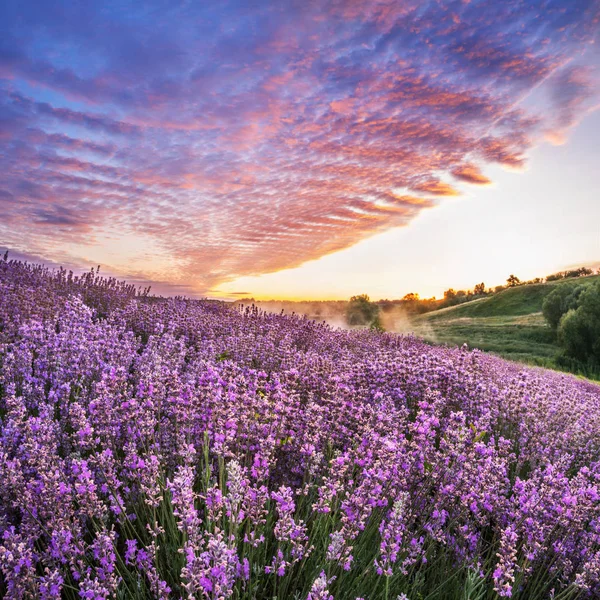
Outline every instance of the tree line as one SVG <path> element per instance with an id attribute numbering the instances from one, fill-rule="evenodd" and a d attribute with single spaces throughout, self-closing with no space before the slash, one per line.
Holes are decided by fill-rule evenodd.
<path id="1" fill-rule="evenodd" d="M 582 267 L 577 269 L 559 272 L 546 276 L 523 281 L 514 274 L 510 274 L 505 285 L 500 285 L 493 287 L 486 287 L 484 282 L 477 283 L 472 289 L 465 290 L 450 288 L 445 291 L 442 299 L 433 298 L 421 298 L 418 293 L 409 293 L 397 300 L 381 300 L 376 303 L 384 312 L 392 307 L 399 306 L 408 313 L 415 314 L 421 314 L 435 310 L 449 307 L 496 294 L 507 289 L 523 285 L 538 284 L 565 279 L 594 275 L 593 269 Z M 599 268 L 596 274 L 600 274 Z"/>

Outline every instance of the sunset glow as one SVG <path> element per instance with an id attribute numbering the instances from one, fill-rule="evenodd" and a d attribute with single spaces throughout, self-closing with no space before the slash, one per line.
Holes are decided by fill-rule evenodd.
<path id="1" fill-rule="evenodd" d="M 52 3 L 8 0 L 0 9 L 0 245 L 20 256 L 81 268 L 100 263 L 105 271 L 135 281 L 152 283 L 159 292 L 235 298 L 245 294 L 259 298 L 343 298 L 363 291 L 374 297 L 399 297 L 408 292 L 439 296 L 446 286 L 468 287 L 481 280 L 498 285 L 514 270 L 527 279 L 576 264 L 596 264 L 600 259 L 599 149 L 598 84 L 600 14 L 597 1 L 423 2 L 388 0 L 250 3 Z"/>

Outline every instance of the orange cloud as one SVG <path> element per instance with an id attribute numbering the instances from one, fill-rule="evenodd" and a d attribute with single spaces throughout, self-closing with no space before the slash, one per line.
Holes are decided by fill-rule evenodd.
<path id="1" fill-rule="evenodd" d="M 457 167 L 451 171 L 452 175 L 457 179 L 476 185 L 486 185 L 491 184 L 491 180 L 484 175 L 479 169 L 478 167 L 472 164 L 465 164 Z"/>
<path id="2" fill-rule="evenodd" d="M 448 184 L 439 180 L 432 179 L 415 185 L 410 189 L 431 194 L 438 196 L 457 196 L 461 194 Z"/>

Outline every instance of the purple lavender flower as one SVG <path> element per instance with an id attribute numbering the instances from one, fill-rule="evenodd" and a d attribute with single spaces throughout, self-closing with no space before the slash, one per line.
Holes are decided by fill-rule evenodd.
<path id="1" fill-rule="evenodd" d="M 426 597 L 444 578 L 481 587 L 486 594 L 538 598 L 580 593 L 582 598 L 600 597 L 600 387 L 567 375 L 527 368 L 475 351 L 429 346 L 414 338 L 368 332 L 343 332 L 300 318 L 188 299 L 136 300 L 135 290 L 114 281 L 0 261 L 0 594 L 12 599 L 75 597 L 99 599 L 138 594 L 158 598 L 252 598 L 258 595 L 321 598 L 362 596 L 366 598 Z"/>

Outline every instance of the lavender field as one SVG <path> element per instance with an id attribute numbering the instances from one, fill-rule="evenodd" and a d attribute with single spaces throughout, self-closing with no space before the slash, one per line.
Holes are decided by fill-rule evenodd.
<path id="1" fill-rule="evenodd" d="M 525 368 L 479 352 L 428 346 L 419 339 L 369 331 L 339 331 L 305 319 L 230 308 L 226 304 L 140 295 L 133 287 L 92 273 L 79 277 L 7 260 L 0 262 L 0 596 L 13 599 L 108 598 L 380 599 L 597 598 L 600 594 L 600 387 L 554 372 Z"/>

